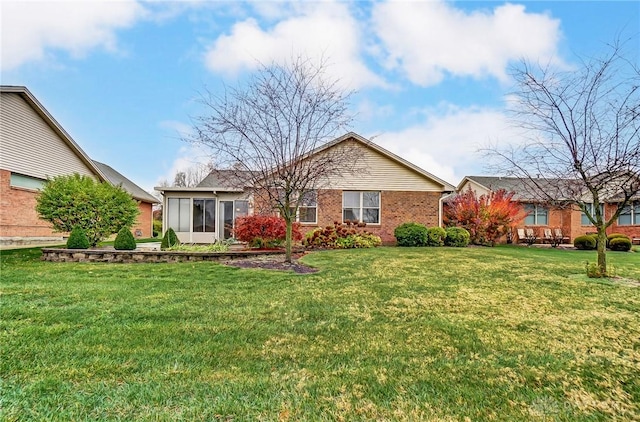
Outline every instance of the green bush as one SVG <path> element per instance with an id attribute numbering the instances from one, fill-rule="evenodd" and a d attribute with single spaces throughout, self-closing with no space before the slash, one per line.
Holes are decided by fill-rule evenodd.
<path id="1" fill-rule="evenodd" d="M 180 244 L 180 242 L 174 230 L 170 227 L 165 233 L 162 240 L 161 245 L 161 250 L 166 250 L 172 247 L 176 246 Z"/>
<path id="2" fill-rule="evenodd" d="M 574 241 L 574 247 L 581 250 L 592 250 L 596 249 L 597 243 L 596 237 L 592 235 L 583 235 L 575 238 Z"/>
<path id="3" fill-rule="evenodd" d="M 90 247 L 90 243 L 84 230 L 80 226 L 75 226 L 72 230 L 65 246 L 69 249 L 86 249 Z"/>
<path id="4" fill-rule="evenodd" d="M 153 220 L 153 237 L 158 237 L 158 236 L 162 231 L 162 221 L 158 220 Z"/>
<path id="5" fill-rule="evenodd" d="M 54 230 L 64 232 L 69 232 L 76 226 L 80 226 L 84 231 L 91 247 L 95 246 L 102 240 L 119 231 L 122 226 L 131 227 L 134 223 L 139 213 L 138 205 L 131 195 L 119 186 L 115 186 L 107 182 L 98 182 L 90 177 L 77 174 L 58 176 L 48 180 L 37 196 L 36 210 L 41 219 L 50 222 Z"/>
<path id="6" fill-rule="evenodd" d="M 431 227 L 427 229 L 427 246 L 438 247 L 443 246 L 446 236 L 446 230 L 441 227 Z"/>
<path id="7" fill-rule="evenodd" d="M 630 238 L 626 237 L 616 237 L 612 238 L 609 242 L 609 248 L 613 251 L 622 251 L 627 252 L 631 250 L 632 244 Z"/>
<path id="8" fill-rule="evenodd" d="M 608 247 L 609 249 L 611 240 L 617 238 L 625 238 L 629 239 L 630 238 L 626 235 L 619 233 L 612 233 L 607 236 L 607 249 Z"/>
<path id="9" fill-rule="evenodd" d="M 428 244 L 428 228 L 422 224 L 409 222 L 411 223 L 403 223 L 394 230 L 394 235 L 397 241 L 397 245 L 402 247 L 425 246 Z"/>
<path id="10" fill-rule="evenodd" d="M 449 227 L 445 229 L 446 234 L 445 241 L 445 246 L 458 247 L 465 247 L 469 244 L 470 240 L 470 236 L 469 232 L 465 229 L 460 227 Z"/>
<path id="11" fill-rule="evenodd" d="M 599 266 L 595 263 L 591 263 L 587 262 L 586 265 L 586 273 L 589 279 L 590 278 L 602 278 L 605 276 L 604 275 L 600 270 Z"/>
<path id="12" fill-rule="evenodd" d="M 122 227 L 118 233 L 115 239 L 114 244 L 114 248 L 117 250 L 132 250 L 136 249 L 136 244 L 135 239 L 133 235 L 130 230 L 126 227 Z"/>

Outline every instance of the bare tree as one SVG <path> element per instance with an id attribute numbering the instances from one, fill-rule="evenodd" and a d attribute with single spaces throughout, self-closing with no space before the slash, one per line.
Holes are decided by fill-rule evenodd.
<path id="1" fill-rule="evenodd" d="M 209 114 L 194 119 L 195 136 L 189 140 L 211 147 L 218 162 L 246 187 L 251 187 L 255 202 L 266 204 L 279 212 L 286 222 L 286 260 L 291 263 L 292 229 L 300 205 L 319 190 L 328 186 L 332 178 L 355 173 L 358 157 L 343 148 L 326 148 L 329 142 L 352 122 L 352 117 L 348 110 L 348 101 L 352 92 L 341 89 L 336 81 L 326 79 L 326 61 L 315 64 L 308 58 L 297 57 L 284 64 L 262 65 L 243 87 L 227 89 L 221 97 L 208 91 L 200 97 Z"/>
<path id="2" fill-rule="evenodd" d="M 636 57 L 630 58 L 625 55 L 624 43 L 616 41 L 608 49 L 605 56 L 583 60 L 578 69 L 560 71 L 523 62 L 513 73 L 518 89 L 513 96 L 514 121 L 525 131 L 527 138 L 523 144 L 505 149 L 492 148 L 488 153 L 499 158 L 497 170 L 501 173 L 518 177 L 529 187 L 529 194 L 536 195 L 542 200 L 556 204 L 566 203 L 577 205 L 595 227 L 598 234 L 598 266 L 603 275 L 607 275 L 606 256 L 606 230 L 618 217 L 620 213 L 640 191 L 640 73 Z M 601 213 L 600 203 L 618 203 L 616 212 L 607 218 Z"/>
<path id="3" fill-rule="evenodd" d="M 180 187 L 194 187 L 200 183 L 211 171 L 215 169 L 215 165 L 211 162 L 207 163 L 196 163 L 184 170 L 175 172 L 173 186 Z"/>

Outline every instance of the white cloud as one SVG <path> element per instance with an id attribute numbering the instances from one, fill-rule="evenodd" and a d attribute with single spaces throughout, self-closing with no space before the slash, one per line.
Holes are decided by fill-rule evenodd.
<path id="1" fill-rule="evenodd" d="M 426 110 L 427 117 L 424 122 L 396 132 L 385 132 L 373 139 L 378 144 L 442 179 L 455 185 L 466 175 L 487 174 L 486 163 L 478 150 L 492 144 L 514 143 L 522 139 L 518 129 L 512 126 L 503 111 L 484 108 L 465 108 L 449 107 L 444 110 Z"/>
<path id="2" fill-rule="evenodd" d="M 250 18 L 235 24 L 228 34 L 218 37 L 206 52 L 205 57 L 206 66 L 212 71 L 234 76 L 242 70 L 253 70 L 261 63 L 267 64 L 273 61 L 282 62 L 300 54 L 316 59 L 323 58 L 328 59 L 330 65 L 327 70 L 331 79 L 340 79 L 344 86 L 355 89 L 366 86 L 383 86 L 385 82 L 367 68 L 361 57 L 361 37 L 360 24 L 351 14 L 347 4 L 330 2 L 288 4 L 290 13 L 268 29 L 263 29 L 256 19 Z M 262 7 L 259 12 L 274 17 L 281 17 L 268 8 Z"/>
<path id="3" fill-rule="evenodd" d="M 14 69 L 28 62 L 42 60 L 52 56 L 54 51 L 65 51 L 73 57 L 80 57 L 91 49 L 99 47 L 112 51 L 117 50 L 116 31 L 130 26 L 139 18 L 145 14 L 144 8 L 135 1 L 41 1 L 36 2 L 26 1 L 2 1 L 0 15 L 2 41 L 1 64 L 3 70 Z"/>
<path id="4" fill-rule="evenodd" d="M 388 69 L 401 69 L 411 82 L 423 86 L 437 85 L 446 75 L 480 77 L 492 76 L 502 80 L 506 79 L 505 70 L 509 62 L 523 57 L 535 60 L 549 61 L 555 59 L 557 44 L 561 36 L 559 21 L 545 14 L 527 13 L 523 5 L 505 4 L 489 10 L 466 12 L 442 1 L 412 2 L 400 2 L 388 1 L 374 5 L 372 15 L 372 29 L 382 42 L 383 60 Z"/>

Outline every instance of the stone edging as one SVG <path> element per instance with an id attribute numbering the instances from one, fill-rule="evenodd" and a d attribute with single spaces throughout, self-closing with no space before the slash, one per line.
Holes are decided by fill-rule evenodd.
<path id="1" fill-rule="evenodd" d="M 75 250 L 55 248 L 42 248 L 42 260 L 52 262 L 98 262 L 121 263 L 139 263 L 185 262 L 206 261 L 216 261 L 242 259 L 252 257 L 284 254 L 284 251 L 239 251 L 217 252 L 196 252 L 174 251 L 144 251 L 138 250 L 126 251 L 111 249 L 90 249 L 86 250 L 82 249 Z"/>

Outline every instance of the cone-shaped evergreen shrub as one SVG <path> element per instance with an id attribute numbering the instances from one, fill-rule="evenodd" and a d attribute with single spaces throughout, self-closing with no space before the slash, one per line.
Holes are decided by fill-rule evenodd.
<path id="1" fill-rule="evenodd" d="M 174 230 L 171 227 L 166 231 L 161 243 L 161 250 L 165 250 L 173 246 L 179 245 L 181 243 L 180 242 Z"/>
<path id="2" fill-rule="evenodd" d="M 68 239 L 66 245 L 68 249 L 85 249 L 89 248 L 90 244 L 86 234 L 84 230 L 78 226 L 75 226 L 72 230 Z"/>
<path id="3" fill-rule="evenodd" d="M 136 243 L 133 235 L 130 230 L 126 227 L 122 227 L 118 233 L 114 242 L 114 248 L 117 250 L 132 250 L 136 249 Z"/>

